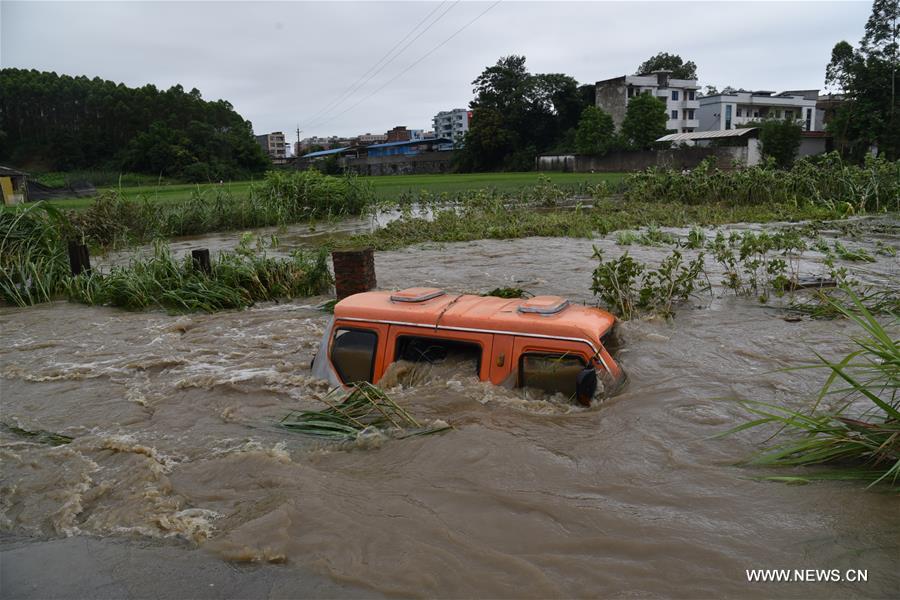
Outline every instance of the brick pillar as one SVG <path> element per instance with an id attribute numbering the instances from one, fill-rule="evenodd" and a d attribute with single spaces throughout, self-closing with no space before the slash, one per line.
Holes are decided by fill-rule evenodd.
<path id="1" fill-rule="evenodd" d="M 336 295 L 338 300 L 354 294 L 368 291 L 376 288 L 376 278 L 374 264 L 374 252 L 372 247 L 360 250 L 334 251 L 332 255 L 334 270 Z"/>

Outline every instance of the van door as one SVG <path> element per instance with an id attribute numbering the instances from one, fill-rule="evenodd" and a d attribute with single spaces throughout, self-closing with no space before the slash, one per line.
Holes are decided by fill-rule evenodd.
<path id="1" fill-rule="evenodd" d="M 331 337 L 328 353 L 329 362 L 340 380 L 345 385 L 360 381 L 377 383 L 383 371 L 383 359 L 387 341 L 388 325 L 353 322 L 344 322 L 337 320 L 331 330 Z"/>
<path id="2" fill-rule="evenodd" d="M 513 335 L 493 334 L 493 349 L 491 354 L 492 358 L 490 366 L 490 381 L 495 385 L 501 385 L 506 381 L 510 373 L 517 369 L 516 360 L 514 354 L 514 343 L 515 339 Z"/>

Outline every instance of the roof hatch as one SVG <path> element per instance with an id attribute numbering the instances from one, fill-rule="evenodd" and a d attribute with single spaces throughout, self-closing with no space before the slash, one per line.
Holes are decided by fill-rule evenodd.
<path id="1" fill-rule="evenodd" d="M 445 291 L 438 288 L 414 287 L 391 293 L 390 297 L 391 301 L 413 303 L 426 301 L 435 298 L 445 295 Z"/>
<path id="2" fill-rule="evenodd" d="M 567 299 L 557 296 L 536 296 L 527 300 L 518 306 L 519 313 L 529 313 L 545 315 L 550 315 L 559 313 L 567 307 L 569 303 Z"/>

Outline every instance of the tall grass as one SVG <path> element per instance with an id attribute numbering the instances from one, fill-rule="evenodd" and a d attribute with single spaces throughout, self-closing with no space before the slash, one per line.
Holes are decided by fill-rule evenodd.
<path id="1" fill-rule="evenodd" d="M 846 214 L 900 210 L 900 162 L 869 157 L 863 166 L 846 163 L 835 152 L 824 156 L 797 160 L 791 170 L 777 170 L 763 166 L 727 171 L 714 168 L 711 161 L 705 161 L 698 167 L 688 172 L 652 169 L 629 176 L 624 183 L 628 200 L 661 201 L 675 201 L 687 204 L 726 202 L 738 205 L 756 205 L 772 203 L 789 204 L 815 204 Z"/>
<path id="2" fill-rule="evenodd" d="M 71 212 L 69 216 L 76 228 L 94 245 L 115 246 L 158 239 L 200 234 L 210 232 L 236 230 L 288 224 L 302 221 L 360 214 L 375 199 L 371 186 L 354 176 L 333 177 L 311 170 L 300 172 L 271 171 L 260 184 L 251 186 L 248 195 L 233 195 L 225 187 L 203 190 L 198 186 L 187 202 L 173 203 L 156 202 L 150 195 L 134 199 L 115 190 L 104 191 L 86 210 Z"/>
<path id="3" fill-rule="evenodd" d="M 747 461 L 751 465 L 766 467 L 809 467 L 827 465 L 832 469 L 808 469 L 802 474 L 770 478 L 795 484 L 817 479 L 852 480 L 884 485 L 894 491 L 900 491 L 900 368 L 900 352 L 895 334 L 900 321 L 896 315 L 891 315 L 886 323 L 881 323 L 851 291 L 847 290 L 849 301 L 846 305 L 830 300 L 834 309 L 857 325 L 863 334 L 853 340 L 857 348 L 837 362 L 817 354 L 820 364 L 806 368 L 820 368 L 828 371 L 828 377 L 810 410 L 800 411 L 769 403 L 749 402 L 745 406 L 757 418 L 732 429 L 724 435 L 762 426 L 778 425 L 776 442 Z M 834 408 L 822 411 L 819 407 L 826 403 Z"/>
<path id="4" fill-rule="evenodd" d="M 164 243 L 156 243 L 152 256 L 133 259 L 127 267 L 113 267 L 109 273 L 84 274 L 66 280 L 66 291 L 70 301 L 93 305 L 108 305 L 133 310 L 161 308 L 174 312 L 213 311 L 251 306 L 256 302 L 323 294 L 331 284 L 331 276 L 327 266 L 327 252 L 323 249 L 311 252 L 295 251 L 288 259 L 277 259 L 253 252 L 239 251 L 222 253 L 213 261 L 209 274 L 196 268 L 189 255 L 177 260 Z"/>
<path id="5" fill-rule="evenodd" d="M 18 306 L 26 306 L 51 300 L 63 290 L 65 278 L 70 274 L 64 234 L 68 222 L 59 211 L 43 203 L 37 203 L 12 210 L 0 211 L 0 301 Z"/>

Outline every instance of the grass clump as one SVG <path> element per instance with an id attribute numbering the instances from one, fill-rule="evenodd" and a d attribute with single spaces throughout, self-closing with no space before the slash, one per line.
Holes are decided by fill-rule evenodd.
<path id="1" fill-rule="evenodd" d="M 401 439 L 438 433 L 452 428 L 439 420 L 429 426 L 422 424 L 395 402 L 382 390 L 367 382 L 359 382 L 352 385 L 350 393 L 341 398 L 345 392 L 340 389 L 334 390 L 322 400 L 329 407 L 321 411 L 294 411 L 285 416 L 280 422 L 281 426 L 294 432 L 337 441 L 351 441 L 363 436 L 383 434 L 394 439 Z"/>
<path id="2" fill-rule="evenodd" d="M 296 251 L 286 259 L 274 258 L 249 250 L 245 239 L 235 252 L 222 252 L 213 262 L 209 274 L 196 268 L 189 255 L 177 260 L 165 244 L 157 243 L 151 256 L 134 259 L 127 267 L 114 267 L 107 273 L 83 274 L 67 280 L 66 291 L 71 301 L 92 305 L 108 305 L 133 310 L 161 308 L 174 312 L 213 311 L 248 307 L 257 302 L 322 294 L 331 285 L 331 276 L 327 266 L 327 253 L 325 249 L 311 252 Z"/>
<path id="3" fill-rule="evenodd" d="M 520 288 L 504 287 L 499 287 L 485 293 L 481 296 L 497 297 L 507 299 L 516 299 L 529 298 L 533 296 L 532 294 Z"/>
<path id="4" fill-rule="evenodd" d="M 748 401 L 745 406 L 756 418 L 730 430 L 722 435 L 767 425 L 778 425 L 777 438 L 789 437 L 752 457 L 746 464 L 767 467 L 803 467 L 829 465 L 834 470 L 808 470 L 801 475 L 770 477 L 775 480 L 797 483 L 826 479 L 852 480 L 886 485 L 893 491 L 900 491 L 900 398 L 897 391 L 900 386 L 900 352 L 897 339 L 892 337 L 890 331 L 898 326 L 898 317 L 892 314 L 886 323 L 882 324 L 848 288 L 848 304 L 831 301 L 835 310 L 855 323 L 862 332 L 862 336 L 854 339 L 856 349 L 837 362 L 816 354 L 821 364 L 804 368 L 823 368 L 829 376 L 809 411 L 798 411 L 774 404 Z M 834 408 L 823 411 L 818 410 L 825 401 Z"/>
<path id="5" fill-rule="evenodd" d="M 7 211 L 0 211 L 0 301 L 21 307 L 49 301 L 62 292 L 69 273 L 67 249 L 63 238 L 66 220 L 60 211 L 43 203 L 37 203 Z"/>

